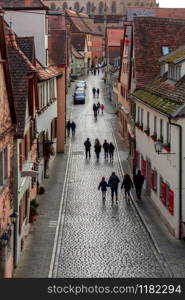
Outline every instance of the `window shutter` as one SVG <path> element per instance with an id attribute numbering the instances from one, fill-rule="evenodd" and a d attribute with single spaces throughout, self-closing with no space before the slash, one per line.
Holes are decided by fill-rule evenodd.
<path id="1" fill-rule="evenodd" d="M 166 203 L 166 183 L 162 182 L 162 201 L 165 206 Z"/>
<path id="2" fill-rule="evenodd" d="M 3 152 L 0 152 L 0 185 L 3 185 L 4 182 L 3 177 Z"/>
<path id="3" fill-rule="evenodd" d="M 20 171 L 22 171 L 23 165 L 23 154 L 22 143 L 20 143 L 19 146 L 19 165 Z"/>
<path id="4" fill-rule="evenodd" d="M 174 193 L 170 188 L 169 190 L 168 196 L 169 200 L 169 211 L 171 215 L 174 215 Z"/>
<path id="5" fill-rule="evenodd" d="M 151 176 L 150 174 L 151 178 L 150 176 L 151 182 L 150 180 L 151 185 L 151 189 L 154 190 L 154 171 L 155 170 L 151 169 Z"/>

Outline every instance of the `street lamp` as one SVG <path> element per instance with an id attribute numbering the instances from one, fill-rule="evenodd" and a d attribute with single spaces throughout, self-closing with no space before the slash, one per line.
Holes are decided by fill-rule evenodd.
<path id="1" fill-rule="evenodd" d="M 14 227 L 13 230 L 14 234 L 13 241 L 13 265 L 15 268 L 16 264 L 16 222 L 18 215 L 18 213 L 14 210 L 12 214 L 9 216 Z"/>
<path id="2" fill-rule="evenodd" d="M 159 155 L 160 154 L 175 154 L 177 153 L 167 152 L 168 153 L 162 152 L 162 151 L 164 147 L 162 142 L 160 141 L 158 141 L 154 143 L 155 152 Z"/>

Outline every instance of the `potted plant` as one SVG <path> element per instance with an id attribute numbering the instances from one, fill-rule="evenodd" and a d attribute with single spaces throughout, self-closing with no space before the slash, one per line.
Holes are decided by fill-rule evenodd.
<path id="1" fill-rule="evenodd" d="M 37 209 L 39 205 L 36 200 L 37 199 L 32 199 L 30 203 L 30 223 L 33 223 L 35 220 L 35 218 L 38 213 L 37 214 Z"/>
<path id="2" fill-rule="evenodd" d="M 170 152 L 171 148 L 171 147 L 170 143 L 167 143 L 163 145 L 164 149 L 168 152 Z"/>
<path id="3" fill-rule="evenodd" d="M 155 133 L 152 135 L 151 136 L 152 140 L 155 141 L 157 140 L 157 134 Z"/>
<path id="4" fill-rule="evenodd" d="M 148 128 L 147 127 L 144 131 L 144 132 L 148 137 L 150 134 L 150 129 Z"/>

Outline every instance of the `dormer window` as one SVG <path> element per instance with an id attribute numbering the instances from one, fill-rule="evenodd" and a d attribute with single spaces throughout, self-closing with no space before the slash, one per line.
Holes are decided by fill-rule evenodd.
<path id="1" fill-rule="evenodd" d="M 181 76 L 181 65 L 179 65 L 169 64 L 168 73 L 168 79 L 175 81 L 176 81 L 180 80 Z"/>
<path id="2" fill-rule="evenodd" d="M 169 54 L 170 51 L 169 46 L 162 46 L 161 49 L 162 55 L 166 55 Z"/>

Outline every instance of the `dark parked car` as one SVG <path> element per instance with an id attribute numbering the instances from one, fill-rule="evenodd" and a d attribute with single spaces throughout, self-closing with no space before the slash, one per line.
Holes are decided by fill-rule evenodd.
<path id="1" fill-rule="evenodd" d="M 83 90 L 81 91 L 82 90 L 79 91 L 75 91 L 73 96 L 74 102 L 74 104 L 85 104 L 85 92 L 84 94 Z"/>

